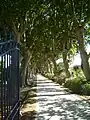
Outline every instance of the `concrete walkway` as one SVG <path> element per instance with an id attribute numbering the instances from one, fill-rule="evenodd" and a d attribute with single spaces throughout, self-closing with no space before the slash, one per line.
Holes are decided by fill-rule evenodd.
<path id="1" fill-rule="evenodd" d="M 65 88 L 64 88 L 58 84 L 55 83 L 40 75 L 37 75 L 37 87 L 33 87 L 34 92 L 36 88 L 36 96 L 33 96 L 29 99 L 33 99 L 31 100 L 35 102 L 31 105 L 29 102 L 28 102 L 26 106 L 26 110 L 29 116 L 30 116 L 31 113 L 28 111 L 32 111 L 32 115 L 34 112 L 34 117 L 28 117 L 21 120 L 90 120 L 90 105 L 80 97 L 77 95 L 71 94 L 65 91 Z M 24 110 L 25 112 L 25 108 L 23 108 Z M 34 109 L 33 111 L 30 109 Z M 35 109 L 35 113 L 34 111 Z"/>
<path id="2" fill-rule="evenodd" d="M 82 100 L 79 96 L 72 94 L 69 93 L 65 91 L 65 88 L 64 88 L 58 84 L 55 83 L 40 75 L 38 75 L 37 78 L 37 98 L 36 96 L 37 102 L 36 112 L 37 110 L 37 116 L 36 120 L 90 120 L 90 106 L 86 101 Z"/>

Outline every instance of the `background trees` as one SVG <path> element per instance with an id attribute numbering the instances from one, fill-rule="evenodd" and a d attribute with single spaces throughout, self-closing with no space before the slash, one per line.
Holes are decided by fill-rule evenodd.
<path id="1" fill-rule="evenodd" d="M 0 27 L 2 27 L 6 28 L 6 26 L 11 30 L 14 32 L 15 38 L 20 44 L 21 52 L 20 58 L 21 70 L 21 76 L 22 84 L 25 85 L 25 77 L 27 72 L 27 68 L 32 66 L 32 68 L 37 69 L 41 72 L 44 72 L 44 68 L 46 72 L 51 71 L 51 67 L 53 70 L 54 74 L 57 74 L 58 70 L 56 62 L 56 60 L 60 58 L 61 57 L 58 57 L 62 55 L 65 71 L 67 77 L 70 77 L 69 66 L 69 60 L 72 55 L 72 51 L 80 51 L 80 54 L 82 62 L 83 72 L 87 80 L 90 80 L 90 69 L 88 60 L 89 58 L 89 53 L 88 55 L 85 49 L 85 46 L 86 40 L 89 44 L 90 28 L 90 2 L 89 0 L 83 1 L 85 0 L 72 0 L 64 1 L 66 0 L 57 1 L 37 0 L 39 1 L 33 0 L 34 1 L 23 0 L 15 1 L 9 0 L 8 2 L 4 0 L 5 1 L 1 1 L 0 8 Z"/>

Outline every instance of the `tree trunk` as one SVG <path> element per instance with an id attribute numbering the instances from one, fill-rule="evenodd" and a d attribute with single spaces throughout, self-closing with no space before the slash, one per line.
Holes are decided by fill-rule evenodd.
<path id="1" fill-rule="evenodd" d="M 20 43 L 21 33 L 17 31 L 19 30 L 17 29 L 15 24 L 16 23 L 12 22 L 12 28 L 14 32 L 16 39 L 17 42 Z"/>
<path id="2" fill-rule="evenodd" d="M 67 78 L 71 77 L 70 76 L 70 73 L 68 69 L 69 69 L 69 67 L 67 57 L 67 51 L 63 51 L 62 56 L 63 56 L 63 60 L 65 71 Z"/>
<path id="3" fill-rule="evenodd" d="M 88 56 L 85 50 L 84 45 L 84 39 L 83 35 L 84 31 L 84 27 L 83 26 L 79 26 L 78 31 L 77 29 L 77 34 L 79 46 L 80 53 L 82 64 L 82 69 L 85 76 L 87 80 L 90 80 L 90 69 L 88 60 Z"/>
<path id="4" fill-rule="evenodd" d="M 21 68 L 21 76 L 22 86 L 23 86 L 27 85 L 25 83 L 26 73 L 29 61 L 30 61 L 30 56 L 27 56 L 25 55 L 22 61 Z"/>
<path id="5" fill-rule="evenodd" d="M 58 73 L 57 72 L 57 66 L 54 56 L 52 56 L 52 60 L 54 67 L 54 74 Z"/>
<path id="6" fill-rule="evenodd" d="M 52 43 L 52 59 L 51 57 L 54 67 L 54 74 L 57 74 L 57 65 L 55 59 L 55 42 L 53 38 Z"/>
<path id="7" fill-rule="evenodd" d="M 21 36 L 20 32 L 18 32 L 16 38 L 17 42 L 20 43 L 20 38 Z"/>
<path id="8" fill-rule="evenodd" d="M 28 65 L 27 67 L 25 79 L 25 85 L 28 86 Z"/>
<path id="9" fill-rule="evenodd" d="M 21 80 L 22 86 L 25 86 L 25 80 L 27 67 L 28 63 L 27 65 L 28 61 L 29 60 L 24 59 L 22 60 L 21 69 Z"/>
<path id="10" fill-rule="evenodd" d="M 50 73 L 54 73 L 52 71 L 52 67 L 51 62 L 52 61 L 48 60 L 49 63 L 49 67 Z"/>

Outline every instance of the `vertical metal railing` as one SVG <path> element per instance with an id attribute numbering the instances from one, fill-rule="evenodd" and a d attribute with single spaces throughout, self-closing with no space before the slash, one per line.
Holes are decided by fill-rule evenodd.
<path id="1" fill-rule="evenodd" d="M 10 40 L 12 39 L 6 38 L 9 40 L 3 40 L 3 37 L 0 41 L 0 119 L 3 120 L 19 120 L 19 112 L 20 106 L 19 91 L 20 91 L 19 88 L 20 88 L 19 79 L 20 78 L 19 75 L 19 44 L 14 40 Z"/>

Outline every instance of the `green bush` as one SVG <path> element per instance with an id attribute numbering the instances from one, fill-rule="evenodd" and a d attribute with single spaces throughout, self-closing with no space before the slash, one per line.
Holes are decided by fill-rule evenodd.
<path id="1" fill-rule="evenodd" d="M 70 90 L 71 86 L 72 80 L 66 80 L 64 84 L 64 87 L 69 88 Z"/>
<path id="2" fill-rule="evenodd" d="M 63 78 L 64 79 L 58 78 L 57 80 L 57 84 L 58 82 L 61 86 L 64 82 L 65 84 L 65 79 Z"/>
<path id="3" fill-rule="evenodd" d="M 66 80 L 64 86 L 70 89 L 73 93 L 77 94 L 81 94 L 83 81 L 81 78 L 75 78 L 71 80 Z"/>
<path id="4" fill-rule="evenodd" d="M 78 78 L 76 78 L 72 80 L 71 84 L 71 88 L 69 89 L 71 89 L 73 93 L 80 94 L 81 94 L 82 86 L 82 81 L 83 83 L 82 79 Z"/>
<path id="5" fill-rule="evenodd" d="M 86 95 L 90 95 L 90 83 L 87 83 L 83 85 L 82 88 L 82 93 Z"/>

